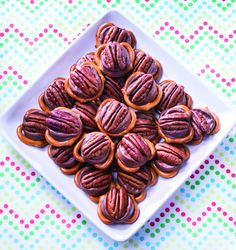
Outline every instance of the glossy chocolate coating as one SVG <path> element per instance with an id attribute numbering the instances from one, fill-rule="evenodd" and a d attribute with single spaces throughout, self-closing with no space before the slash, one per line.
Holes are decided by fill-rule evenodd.
<path id="1" fill-rule="evenodd" d="M 121 90 L 124 85 L 124 79 L 120 78 L 112 78 L 108 76 L 105 76 L 104 89 L 102 94 L 99 99 L 99 100 L 103 101 L 109 98 L 112 98 L 120 102 L 123 102 L 124 100 L 123 95 L 121 91 Z"/>
<path id="2" fill-rule="evenodd" d="M 125 135 L 120 142 L 117 147 L 116 158 L 129 168 L 134 168 L 143 166 L 146 162 L 152 158 L 152 153 L 147 143 L 144 138 L 142 138 L 139 134 L 129 133 L 129 134 Z"/>
<path id="3" fill-rule="evenodd" d="M 109 133 L 116 134 L 118 134 L 124 131 L 128 128 L 130 124 L 132 119 L 131 115 L 130 110 L 126 105 L 117 101 L 113 99 L 110 99 L 103 107 L 101 103 L 101 105 L 98 111 L 97 116 L 97 121 L 103 129 L 105 131 Z"/>
<path id="4" fill-rule="evenodd" d="M 84 100 L 89 100 L 96 97 L 103 87 L 103 81 L 101 78 L 100 74 L 97 70 L 93 63 L 88 64 L 84 63 L 86 64 L 77 65 L 71 70 L 69 80 L 69 87 L 73 93 L 75 95 L 80 98 Z"/>
<path id="5" fill-rule="evenodd" d="M 51 145 L 50 148 L 50 157 L 59 167 L 68 169 L 75 166 L 78 162 L 74 157 L 73 154 L 73 150 L 74 146 L 56 147 Z"/>
<path id="6" fill-rule="evenodd" d="M 105 134 L 101 132 L 94 132 L 87 134 L 84 138 L 81 147 L 81 155 L 85 162 L 92 164 L 100 164 L 105 162 L 108 158 L 110 154 L 113 149 L 112 147 L 112 143 L 109 137 Z"/>
<path id="7" fill-rule="evenodd" d="M 147 104 L 151 102 L 157 97 L 158 93 L 158 89 L 155 82 L 153 77 L 151 74 L 147 74 L 140 72 L 134 74 L 130 76 L 126 82 L 125 86 L 124 91 L 127 95 L 130 101 L 131 102 L 136 105 L 143 105 Z"/>
<path id="8" fill-rule="evenodd" d="M 109 42 L 102 51 L 100 55 L 100 59 L 101 69 L 103 72 L 111 77 L 121 77 L 125 75 L 132 65 L 132 64 L 129 52 L 126 47 L 119 43 L 115 42 Z"/>
<path id="9" fill-rule="evenodd" d="M 63 107 L 72 108 L 74 103 L 74 102 L 73 98 L 69 96 L 65 90 L 64 85 L 65 79 L 61 78 L 57 78 L 47 87 L 46 91 L 44 91 L 43 95 L 43 99 L 46 106 L 49 110 L 52 110 L 58 107 Z"/>
<path id="10" fill-rule="evenodd" d="M 120 43 L 122 42 L 126 42 L 132 46 L 133 48 L 135 45 L 136 41 L 134 36 L 133 33 L 125 29 L 119 27 L 111 23 L 105 23 L 99 28 L 96 35 L 97 37 L 97 43 L 96 45 L 98 46 L 102 44 L 105 44 L 109 42 L 113 42 L 115 41 Z"/>
<path id="11" fill-rule="evenodd" d="M 95 53 L 93 52 L 89 52 L 91 53 L 88 53 L 83 56 L 78 60 L 76 64 L 79 65 L 80 65 L 85 62 L 90 62 L 95 63 Z"/>
<path id="12" fill-rule="evenodd" d="M 150 74 L 156 79 L 157 79 L 161 72 L 160 64 L 159 66 L 157 62 L 157 61 L 153 59 L 150 55 L 146 54 L 144 51 L 140 50 L 135 50 L 135 57 L 133 69 L 133 72 L 141 72 L 145 73 Z"/>
<path id="13" fill-rule="evenodd" d="M 154 159 L 154 163 L 156 167 L 162 171 L 167 173 L 171 172 L 176 171 L 180 168 L 181 164 L 188 159 L 189 155 L 189 153 L 185 146 L 176 144 L 169 144 L 165 142 L 162 142 L 155 145 L 156 151 L 156 156 Z"/>
<path id="14" fill-rule="evenodd" d="M 175 106 L 161 113 L 161 114 L 158 121 L 160 128 L 163 134 L 168 137 L 173 139 L 178 138 L 183 138 L 189 135 L 191 127 L 190 121 L 191 117 L 181 106 Z"/>
<path id="15" fill-rule="evenodd" d="M 182 85 L 179 85 L 175 82 L 171 80 L 164 80 L 160 85 L 161 88 L 163 92 L 163 95 L 161 100 L 157 106 L 156 109 L 158 112 L 161 112 L 168 109 L 181 104 L 186 106 L 190 108 L 192 104 L 192 101 L 188 99 L 191 98 L 185 93 L 184 88 Z"/>
<path id="16" fill-rule="evenodd" d="M 48 116 L 48 114 L 40 110 L 36 109 L 29 109 L 25 114 L 23 119 L 22 128 L 23 133 L 25 136 L 26 137 L 32 140 L 40 141 L 44 141 L 45 139 L 45 132 L 47 128 L 46 124 L 46 120 Z"/>
<path id="17" fill-rule="evenodd" d="M 107 219 L 113 224 L 122 224 L 129 223 L 129 221 L 133 216 L 135 212 L 135 206 L 134 201 L 126 191 L 123 187 L 118 188 L 114 187 L 111 187 L 111 188 L 108 192 L 103 199 L 100 200 L 101 204 L 100 205 L 101 211 L 103 216 Z"/>
<path id="18" fill-rule="evenodd" d="M 142 137 L 154 142 L 158 140 L 159 137 L 157 127 L 157 120 L 153 114 L 144 112 L 138 112 L 136 113 L 137 119 L 135 125 L 135 126 L 131 131 L 131 133 L 136 133 L 142 136 Z"/>
<path id="19" fill-rule="evenodd" d="M 141 168 L 136 172 L 134 173 L 128 173 L 120 169 L 118 170 L 117 179 L 119 185 L 125 188 L 127 192 L 136 196 L 141 194 L 141 193 L 145 191 L 151 180 L 151 174 L 149 169 L 146 166 Z"/>
<path id="20" fill-rule="evenodd" d="M 85 165 L 87 166 L 83 167 L 75 177 L 75 181 L 76 185 L 86 193 L 89 195 L 95 196 L 96 197 L 105 194 L 109 189 L 112 180 L 112 176 L 110 172 L 109 171 L 99 170 L 92 167 L 93 166 Z"/>
<path id="21" fill-rule="evenodd" d="M 71 110 L 56 109 L 51 112 L 50 116 L 46 119 L 46 124 L 48 128 L 49 133 L 51 137 L 58 141 L 66 141 L 72 138 L 77 137 L 81 135 L 83 130 L 83 125 L 81 120 L 79 116 Z"/>
<path id="22" fill-rule="evenodd" d="M 98 107 L 94 102 L 84 103 L 76 102 L 74 108 L 75 109 L 79 111 L 83 125 L 84 129 L 84 131 L 89 132 L 97 130 L 97 125 L 95 121 L 95 117 L 97 112 Z"/>

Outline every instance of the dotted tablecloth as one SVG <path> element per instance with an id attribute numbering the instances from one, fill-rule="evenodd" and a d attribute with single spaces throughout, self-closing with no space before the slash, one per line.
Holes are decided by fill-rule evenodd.
<path id="1" fill-rule="evenodd" d="M 112 241 L 104 235 L 87 220 L 53 187 L 28 164 L 9 144 L 4 138 L 0 137 L 0 249 L 87 249 L 188 249 L 227 250 L 236 248 L 236 132 L 235 127 L 217 148 L 199 167 L 160 210 L 129 240 L 121 243 Z M 174 1 L 154 0 L 121 1 L 117 0 L 80 1 L 70 0 L 66 1 L 34 0 L 0 0 L 0 112 L 4 111 L 20 95 L 29 88 L 34 81 L 58 56 L 76 38 L 103 13 L 112 8 L 120 10 L 142 28 L 146 29 L 159 42 L 186 64 L 189 69 L 200 76 L 211 88 L 231 105 L 236 105 L 236 17 L 236 5 L 235 0 L 202 0 Z"/>

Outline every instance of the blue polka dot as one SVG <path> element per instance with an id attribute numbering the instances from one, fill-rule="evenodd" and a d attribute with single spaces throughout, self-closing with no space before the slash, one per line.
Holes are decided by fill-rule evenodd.
<path id="1" fill-rule="evenodd" d="M 150 242 L 146 242 L 146 246 L 150 246 Z"/>
<path id="2" fill-rule="evenodd" d="M 140 239 L 140 241 L 144 241 L 144 237 L 142 236 L 138 239 Z"/>

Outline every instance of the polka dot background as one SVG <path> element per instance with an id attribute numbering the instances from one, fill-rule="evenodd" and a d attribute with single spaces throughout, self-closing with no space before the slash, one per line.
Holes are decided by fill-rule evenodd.
<path id="1" fill-rule="evenodd" d="M 169 249 L 201 249 L 235 249 L 236 225 L 236 128 L 234 128 L 215 151 L 207 158 L 170 199 L 130 240 L 121 243 L 112 241 L 104 235 L 87 220 L 53 187 L 41 176 L 0 136 L 0 249 L 7 249 L 51 249 Z M 236 106 L 236 18 L 236 5 L 235 0 L 185 0 L 175 0 L 171 1 L 157 0 L 133 0 L 129 1 L 113 0 L 82 1 L 68 0 L 26 0 L 0 0 L 0 112 L 4 111 L 16 98 L 29 88 L 34 81 L 55 59 L 65 48 L 95 21 L 98 16 L 110 9 L 118 9 L 128 16 L 138 25 L 146 29 L 160 43 L 187 65 L 190 70 L 199 75 L 205 82 L 211 86 L 212 91 L 224 98 L 230 105 Z"/>

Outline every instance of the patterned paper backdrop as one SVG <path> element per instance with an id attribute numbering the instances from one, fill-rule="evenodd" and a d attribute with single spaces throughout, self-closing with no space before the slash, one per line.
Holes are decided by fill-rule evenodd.
<path id="1" fill-rule="evenodd" d="M 7 141 L 0 137 L 0 249 L 106 249 L 110 250 L 121 249 L 215 249 L 225 250 L 236 249 L 236 131 L 235 127 L 224 140 L 162 208 L 159 212 L 148 221 L 139 232 L 126 242 L 120 243 L 112 241 L 104 235 L 87 220 L 56 190 L 41 176 L 11 147 Z M 199 74 L 204 81 L 211 86 L 212 90 L 236 107 L 236 5 L 235 0 L 190 0 L 182 1 L 146 0 L 126 1 L 114 0 L 80 1 L 70 0 L 66 1 L 58 0 L 0 0 L 0 112 L 4 111 L 20 95 L 30 87 L 33 82 L 55 59 L 63 50 L 103 13 L 112 8 L 118 9 L 148 31 L 160 43 L 183 61 L 195 74 Z"/>

